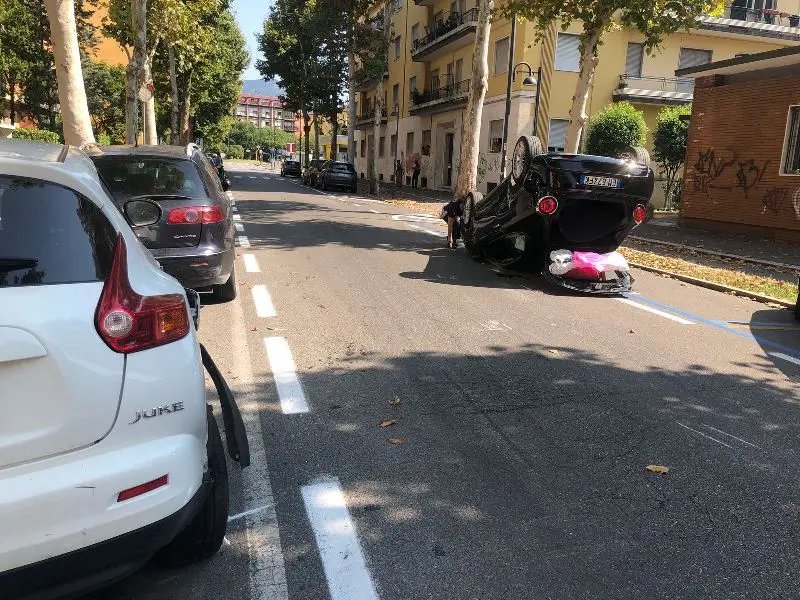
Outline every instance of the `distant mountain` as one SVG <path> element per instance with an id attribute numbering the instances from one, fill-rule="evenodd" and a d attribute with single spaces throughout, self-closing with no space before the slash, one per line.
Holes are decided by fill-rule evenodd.
<path id="1" fill-rule="evenodd" d="M 259 79 L 254 80 L 245 80 L 243 83 L 242 93 L 270 96 L 279 96 L 284 92 L 275 81 L 266 81 Z"/>

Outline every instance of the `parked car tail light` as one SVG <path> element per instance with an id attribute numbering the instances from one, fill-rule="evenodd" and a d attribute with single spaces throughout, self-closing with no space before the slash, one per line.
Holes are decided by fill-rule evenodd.
<path id="1" fill-rule="evenodd" d="M 639 204 L 634 207 L 632 215 L 634 221 L 637 225 L 643 223 L 646 219 L 647 215 L 647 211 L 645 205 Z"/>
<path id="2" fill-rule="evenodd" d="M 224 219 L 224 214 L 221 208 L 217 206 L 198 206 L 194 207 L 181 207 L 170 210 L 166 221 L 171 224 L 209 224 L 222 222 Z"/>
<path id="3" fill-rule="evenodd" d="M 96 313 L 95 322 L 97 330 L 104 342 L 115 352 L 130 353 L 166 344 L 184 337 L 189 333 L 189 318 L 184 297 L 180 294 L 173 294 L 153 296 L 142 296 L 132 289 L 128 278 L 126 245 L 123 238 L 120 234 L 117 239 L 112 266 L 104 285 Z"/>
<path id="4" fill-rule="evenodd" d="M 168 485 L 169 480 L 168 475 L 164 475 L 151 481 L 123 491 L 118 494 L 117 502 L 122 502 L 136 497 L 164 486 Z"/>
<path id="5" fill-rule="evenodd" d="M 551 196 L 544 196 L 538 200 L 536 209 L 540 214 L 551 215 L 556 211 L 558 207 L 558 203 L 556 198 Z"/>

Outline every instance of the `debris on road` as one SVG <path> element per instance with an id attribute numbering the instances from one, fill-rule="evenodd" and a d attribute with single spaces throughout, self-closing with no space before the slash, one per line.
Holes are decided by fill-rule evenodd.
<path id="1" fill-rule="evenodd" d="M 401 404 L 401 401 L 399 397 L 395 396 L 395 397 L 389 400 L 389 405 L 392 406 L 398 405 Z"/>
<path id="2" fill-rule="evenodd" d="M 650 464 L 646 468 L 646 470 L 657 474 L 669 474 L 669 467 L 661 465 Z"/>
<path id="3" fill-rule="evenodd" d="M 402 437 L 395 437 L 394 438 L 390 438 L 386 441 L 394 445 L 402 445 L 407 443 L 407 439 Z"/>
<path id="4" fill-rule="evenodd" d="M 381 428 L 386 428 L 396 424 L 397 421 L 394 419 L 385 419 L 379 422 L 378 426 Z"/>

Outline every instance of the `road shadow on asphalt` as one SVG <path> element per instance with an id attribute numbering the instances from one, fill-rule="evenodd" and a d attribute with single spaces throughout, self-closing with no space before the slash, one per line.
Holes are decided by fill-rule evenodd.
<path id="1" fill-rule="evenodd" d="M 623 368 L 605 356 L 563 345 L 490 343 L 478 333 L 453 339 L 454 346 L 476 338 L 471 353 L 408 352 L 397 357 L 364 347 L 367 354 L 329 356 L 324 365 L 302 366 L 301 381 L 313 408 L 306 421 L 268 414 L 266 430 L 276 470 L 273 476 L 283 550 L 303 567 L 289 570 L 290 587 L 309 586 L 307 568 L 320 569 L 313 533 L 303 518 L 297 487 L 327 472 L 341 479 L 372 572 L 380 590 L 403 590 L 402 598 L 426 597 L 425 590 L 438 590 L 432 598 L 463 598 L 465 588 L 474 598 L 601 598 L 614 589 L 613 598 L 777 597 L 797 584 L 789 565 L 797 561 L 798 509 L 796 468 L 800 400 L 797 389 L 774 377 L 749 377 L 743 369 L 722 373 L 698 364 L 664 366 L 660 356 L 643 356 L 639 367 Z M 670 467 L 666 477 L 646 471 L 651 463 Z M 396 422 L 388 428 L 377 426 L 385 418 Z"/>
<path id="2" fill-rule="evenodd" d="M 765 355 L 764 362 L 768 368 L 776 368 L 795 381 L 800 382 L 800 365 L 790 359 L 800 362 L 800 323 L 795 319 L 793 310 L 784 308 L 768 308 L 754 312 L 748 324 L 734 322 L 728 324 L 739 330 L 748 331 L 755 341 L 759 343 Z"/>

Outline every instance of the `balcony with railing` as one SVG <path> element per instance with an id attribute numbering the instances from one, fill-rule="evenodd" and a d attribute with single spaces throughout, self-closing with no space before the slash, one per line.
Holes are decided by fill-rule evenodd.
<path id="1" fill-rule="evenodd" d="M 800 41 L 800 15 L 787 13 L 776 8 L 750 8 L 743 6 L 727 5 L 723 14 L 717 17 L 703 16 L 698 18 L 699 28 L 734 35 L 744 35 L 796 41 Z"/>
<path id="2" fill-rule="evenodd" d="M 452 12 L 436 20 L 432 27 L 426 26 L 426 35 L 413 41 L 411 51 L 412 61 L 425 61 L 434 59 L 460 48 L 473 44 L 476 35 L 478 11 L 476 7 L 464 12 Z"/>
<path id="3" fill-rule="evenodd" d="M 361 129 L 365 128 L 370 125 L 374 125 L 375 117 L 375 104 L 374 100 L 368 100 L 362 104 L 364 105 L 359 104 L 358 109 L 358 113 L 356 117 L 355 127 Z M 381 123 L 386 123 L 387 121 L 385 108 L 381 110 Z"/>
<path id="4" fill-rule="evenodd" d="M 470 81 L 468 79 L 440 86 L 437 81 L 432 82 L 431 88 L 422 91 L 413 89 L 409 92 L 410 102 L 409 112 L 414 115 L 444 111 L 453 109 L 465 104 L 469 93 Z"/>
<path id="5" fill-rule="evenodd" d="M 618 87 L 613 92 L 613 98 L 617 101 L 627 100 L 633 103 L 645 104 L 676 105 L 688 104 L 693 101 L 694 78 L 661 77 L 635 76 L 624 74 L 619 77 Z"/>

